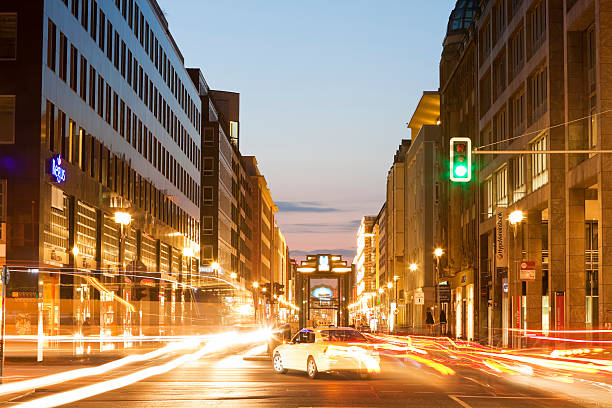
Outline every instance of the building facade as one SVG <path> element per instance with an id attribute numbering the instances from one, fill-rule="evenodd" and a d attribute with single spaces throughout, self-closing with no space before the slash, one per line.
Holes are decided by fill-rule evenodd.
<path id="1" fill-rule="evenodd" d="M 437 92 L 424 92 L 408 125 L 411 130 L 411 146 L 403 152 L 404 174 L 404 267 L 402 285 L 405 302 L 405 326 L 418 333 L 425 329 L 427 311 L 438 317 L 441 304 L 437 300 L 438 293 L 435 288 L 437 265 L 434 255 L 434 249 L 440 244 L 436 234 L 438 230 L 439 178 L 440 165 L 439 154 L 440 130 L 438 125 L 440 96 Z"/>
<path id="2" fill-rule="evenodd" d="M 191 318 L 189 294 L 182 285 L 194 283 L 198 271 L 200 214 L 200 112 L 198 94 L 185 69 L 182 56 L 168 30 L 164 15 L 154 1 L 105 2 L 48 0 L 25 3 L 8 1 L 0 6 L 2 31 L 0 97 L 2 124 L 0 177 L 2 189 L 3 234 L 6 238 L 5 263 L 28 268 L 28 272 L 11 274 L 8 304 L 9 330 L 24 334 L 38 307 L 42 307 L 44 334 L 84 333 L 86 326 L 99 325 L 101 334 L 171 333 Z"/>
<path id="3" fill-rule="evenodd" d="M 438 244 L 445 252 L 440 259 L 439 288 L 440 302 L 447 319 L 446 330 L 451 336 L 482 340 L 486 337 L 487 311 L 489 306 L 488 295 L 490 291 L 492 267 L 486 261 L 479 262 L 479 250 L 493 252 L 494 242 L 482 242 L 482 248 L 478 246 L 479 214 L 483 212 L 478 195 L 479 173 L 472 170 L 472 181 L 468 183 L 450 182 L 450 168 L 444 159 L 440 164 L 440 198 L 439 224 L 437 230 L 439 240 Z M 477 1 L 467 2 L 458 2 L 449 19 L 440 64 L 440 126 L 441 132 L 440 157 L 450 157 L 450 140 L 454 137 L 469 137 L 474 147 L 478 146 L 479 139 L 478 118 L 478 85 L 476 76 L 477 56 L 475 29 L 473 23 L 478 12 Z M 480 156 L 473 156 L 474 169 L 481 169 Z"/>

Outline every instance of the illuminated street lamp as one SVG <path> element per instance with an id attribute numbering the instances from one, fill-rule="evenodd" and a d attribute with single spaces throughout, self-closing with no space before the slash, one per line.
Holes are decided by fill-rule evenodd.
<path id="1" fill-rule="evenodd" d="M 194 252 L 193 248 L 189 247 L 184 247 L 182 251 L 183 256 L 188 257 L 190 258 L 194 256 Z"/>
<path id="2" fill-rule="evenodd" d="M 444 254 L 444 250 L 438 246 L 434 251 L 434 255 L 436 259 L 436 274 L 434 284 L 435 284 L 434 293 L 434 307 L 438 309 L 434 311 L 434 317 L 437 311 L 438 317 L 439 318 L 441 308 L 438 304 L 439 300 L 438 291 L 439 293 L 440 260 L 441 256 Z M 439 324 L 437 328 L 440 328 Z"/>
<path id="3" fill-rule="evenodd" d="M 217 262 L 212 262 L 211 267 L 213 269 L 217 271 L 220 269 L 220 264 Z"/>
<path id="4" fill-rule="evenodd" d="M 236 279 L 237 277 L 237 273 L 233 272 L 232 272 L 230 276 L 232 279 Z"/>
<path id="5" fill-rule="evenodd" d="M 259 283 L 255 281 L 255 282 L 252 283 L 253 288 L 257 288 L 259 287 Z"/>
<path id="6" fill-rule="evenodd" d="M 393 284 L 392 282 L 388 282 L 387 284 L 387 288 L 391 289 L 392 287 L 393 289 Z"/>
<path id="7" fill-rule="evenodd" d="M 510 223 L 513 227 L 514 231 L 514 236 L 516 237 L 518 225 L 524 220 L 524 215 L 522 211 L 520 210 L 516 210 L 511 213 L 510 212 L 509 219 L 508 217 Z"/>
<path id="8" fill-rule="evenodd" d="M 409 269 L 410 271 L 415 272 L 418 268 L 417 264 L 416 263 L 412 263 L 411 265 L 410 263 Z"/>
<path id="9" fill-rule="evenodd" d="M 72 249 L 72 252 L 75 258 L 76 257 L 79 255 L 80 251 L 78 247 L 76 246 L 75 245 Z"/>
<path id="10" fill-rule="evenodd" d="M 378 292 L 380 293 L 378 294 L 382 294 L 384 291 L 384 289 L 383 288 L 379 288 Z"/>
<path id="11" fill-rule="evenodd" d="M 114 219 L 116 223 L 125 226 L 129 225 L 131 222 L 131 214 L 127 213 L 128 212 L 116 211 L 114 215 Z"/>
<path id="12" fill-rule="evenodd" d="M 521 292 L 519 275 L 517 262 L 519 257 L 517 254 L 517 235 L 518 229 L 520 225 L 524 220 L 524 216 L 523 211 L 519 210 L 515 210 L 510 213 L 508 218 L 509 222 L 513 228 L 513 247 L 514 252 L 513 257 L 514 280 L 513 289 L 511 294 L 513 299 L 519 296 Z M 514 332 L 513 335 L 514 341 L 516 346 L 520 347 L 521 338 L 518 332 Z M 516 313 L 515 309 L 516 308 L 512 307 L 513 313 Z M 512 317 L 512 322 L 516 321 Z M 513 325 L 513 323 L 510 323 L 509 326 Z M 520 323 L 518 328 L 516 329 L 520 329 Z"/>

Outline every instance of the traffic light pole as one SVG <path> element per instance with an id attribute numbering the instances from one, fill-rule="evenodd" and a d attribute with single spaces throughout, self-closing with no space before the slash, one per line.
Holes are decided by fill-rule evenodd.
<path id="1" fill-rule="evenodd" d="M 612 154 L 612 150 L 505 150 L 493 151 L 473 150 L 471 153 L 475 155 L 497 155 L 520 154 Z"/>

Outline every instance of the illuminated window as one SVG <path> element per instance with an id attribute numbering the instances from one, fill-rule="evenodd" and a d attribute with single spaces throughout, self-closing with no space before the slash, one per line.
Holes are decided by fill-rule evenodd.
<path id="1" fill-rule="evenodd" d="M 15 140 L 15 104 L 16 98 L 12 95 L 0 95 L 0 144 L 12 144 Z"/>
<path id="2" fill-rule="evenodd" d="M 531 154 L 531 179 L 532 185 L 531 190 L 534 191 L 548 183 L 548 179 L 547 154 Z M 530 144 L 530 149 L 536 151 L 547 150 L 547 136 L 545 135 Z"/>
<path id="3" fill-rule="evenodd" d="M 524 197 L 526 193 L 526 186 L 524 172 L 525 172 L 524 165 L 524 156 L 520 155 L 513 160 L 512 176 L 513 180 L 513 202 L 517 201 Z"/>
<path id="4" fill-rule="evenodd" d="M 496 184 L 496 203 L 497 207 L 507 207 L 508 203 L 508 193 L 507 178 L 508 180 L 507 173 L 508 175 L 507 167 L 504 166 L 503 168 L 497 171 L 495 176 Z"/>
<path id="5" fill-rule="evenodd" d="M 0 60 L 9 60 L 16 59 L 17 47 L 17 13 L 2 13 L 0 16 Z"/>

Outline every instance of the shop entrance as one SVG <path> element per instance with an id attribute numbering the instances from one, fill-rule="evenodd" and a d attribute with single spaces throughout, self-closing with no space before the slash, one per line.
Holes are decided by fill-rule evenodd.
<path id="1" fill-rule="evenodd" d="M 310 320 L 315 327 L 328 326 L 338 326 L 338 321 L 337 317 L 338 313 L 337 309 L 310 309 Z"/>

